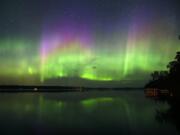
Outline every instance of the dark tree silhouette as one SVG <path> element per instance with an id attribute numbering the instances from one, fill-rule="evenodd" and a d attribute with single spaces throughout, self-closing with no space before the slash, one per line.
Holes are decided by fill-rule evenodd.
<path id="1" fill-rule="evenodd" d="M 151 74 L 152 78 L 152 82 L 151 80 L 145 87 L 150 88 L 160 88 L 158 89 L 164 88 L 168 89 L 172 94 L 173 95 L 165 98 L 161 97 L 158 98 L 158 101 L 167 101 L 167 102 L 170 106 L 170 107 L 167 111 L 157 110 L 156 115 L 156 120 L 162 123 L 167 122 L 169 122 L 175 125 L 178 130 L 180 131 L 180 112 L 179 108 L 180 100 L 180 62 L 180 51 L 178 51 L 173 61 L 169 62 L 167 66 L 168 72 L 159 71 L 155 71 Z M 180 41 L 180 37 L 179 35 L 179 39 Z"/>
<path id="2" fill-rule="evenodd" d="M 178 61 L 176 62 L 180 62 L 180 52 L 177 52 L 175 59 Z"/>
<path id="3" fill-rule="evenodd" d="M 152 77 L 153 82 L 154 81 L 159 79 L 159 72 L 158 71 L 154 71 L 151 75 Z"/>
<path id="4" fill-rule="evenodd" d="M 177 81 L 180 80 L 180 52 L 177 52 L 175 57 L 173 61 L 169 62 L 169 64 L 167 66 L 168 71 L 155 71 L 151 74 L 152 78 L 152 80 L 144 87 L 149 88 L 161 88 L 159 89 L 164 88 L 169 89 L 173 94 L 179 96 L 180 98 L 180 82 Z"/>
<path id="5" fill-rule="evenodd" d="M 175 60 L 170 62 L 167 66 L 167 67 L 169 70 L 170 74 L 175 74 L 179 72 L 180 70 L 180 52 L 177 52 L 175 58 Z"/>

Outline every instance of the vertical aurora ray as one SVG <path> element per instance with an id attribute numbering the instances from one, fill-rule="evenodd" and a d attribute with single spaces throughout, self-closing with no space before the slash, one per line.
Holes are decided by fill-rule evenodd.
<path id="1" fill-rule="evenodd" d="M 87 27 L 83 30 L 79 28 L 69 24 L 69 26 L 59 26 L 59 29 L 52 30 L 54 29 L 49 26 L 47 32 L 45 32 L 41 44 L 40 52 L 41 60 L 41 81 L 48 79 L 54 78 L 71 77 L 78 77 L 86 79 L 93 80 L 107 81 L 133 79 L 132 77 L 138 72 L 145 73 L 149 73 L 155 70 L 159 70 L 166 69 L 166 64 L 173 58 L 174 52 L 178 51 L 177 42 L 169 41 L 175 35 L 171 27 L 165 30 L 164 28 L 158 28 L 160 24 L 165 26 L 168 24 L 165 22 L 158 22 L 154 21 L 153 25 L 146 20 L 146 18 L 140 17 L 135 17 L 130 22 L 128 27 L 127 42 L 123 42 L 124 39 L 121 37 L 117 37 L 121 31 L 112 31 L 110 35 L 106 38 L 95 30 L 94 29 L 90 31 Z M 164 36 L 159 38 L 155 38 L 161 34 Z M 169 47 L 169 43 L 174 46 L 173 48 Z M 169 37 L 169 39 L 164 39 L 165 35 Z M 171 34 L 163 34 L 171 31 Z M 156 31 L 163 31 L 160 33 Z M 92 38 L 95 34 L 96 36 Z M 164 52 L 163 54 L 159 52 Z"/>
<path id="2" fill-rule="evenodd" d="M 45 2 L 47 7 L 40 9 L 42 11 L 41 18 L 31 18 L 28 20 L 23 14 L 18 17 L 23 19 L 22 24 L 14 18 L 10 24 L 3 22 L 8 25 L 1 29 L 5 31 L 0 32 L 0 80 L 4 80 L 9 83 L 9 78 L 13 78 L 21 80 L 21 85 L 25 81 L 29 84 L 32 79 L 34 84 L 44 84 L 46 81 L 55 79 L 60 80 L 65 78 L 91 80 L 95 81 L 124 82 L 128 81 L 133 83 L 134 80 L 138 80 L 144 83 L 149 77 L 150 73 L 156 70 L 167 70 L 166 66 L 174 57 L 176 51 L 180 50 L 179 42 L 177 38 L 178 32 L 178 21 L 177 14 L 175 10 L 174 2 L 169 0 L 165 1 L 158 0 L 157 2 L 147 1 L 125 1 L 123 2 L 114 0 L 101 2 L 96 0 L 88 1 L 73 1 L 69 2 L 62 0 L 54 4 L 50 2 Z M 11 15 L 7 15 L 11 19 Z M 32 28 L 32 30 L 27 28 L 27 27 Z M 162 1 L 164 5 L 162 8 Z"/>
<path id="3" fill-rule="evenodd" d="M 59 30 L 56 29 L 52 32 L 47 32 L 49 33 L 53 33 L 50 35 L 45 33 L 46 36 L 44 36 L 42 41 L 40 50 L 41 56 L 41 80 L 42 82 L 45 78 L 60 77 L 69 77 L 80 76 L 84 74 L 83 68 L 86 67 L 88 62 L 91 63 L 91 58 L 92 60 L 91 54 L 91 50 L 89 46 L 91 41 L 90 38 L 89 33 L 85 29 L 80 31 L 76 28 L 70 28 L 72 29 L 66 27 L 66 29 L 63 27 L 61 25 Z"/>

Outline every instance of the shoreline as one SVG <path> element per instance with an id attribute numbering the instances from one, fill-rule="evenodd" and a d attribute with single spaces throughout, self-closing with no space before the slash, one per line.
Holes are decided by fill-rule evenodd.
<path id="1" fill-rule="evenodd" d="M 76 92 L 93 91 L 113 91 L 128 90 L 126 91 L 135 90 L 144 90 L 144 88 L 132 88 L 128 87 L 120 88 L 110 88 L 96 87 L 90 88 L 92 87 L 75 87 L 59 86 L 0 86 L 0 93 L 7 92 L 7 93 L 24 92 L 50 92 L 48 93 L 53 92 Z"/>

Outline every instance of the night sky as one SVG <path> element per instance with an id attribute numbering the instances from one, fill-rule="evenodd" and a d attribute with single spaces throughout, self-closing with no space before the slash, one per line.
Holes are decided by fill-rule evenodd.
<path id="1" fill-rule="evenodd" d="M 150 78 L 150 73 L 156 70 L 166 70 L 166 65 L 174 58 L 176 51 L 180 50 L 180 42 L 177 37 L 180 33 L 180 5 L 177 0 L 1 0 L 0 5 L 0 85 L 14 84 L 33 85 L 46 84 L 47 81 L 49 85 L 87 85 L 92 81 L 91 86 L 96 86 L 100 83 L 111 87 L 115 85 L 120 87 L 125 86 L 129 87 L 138 86 L 143 86 Z"/>

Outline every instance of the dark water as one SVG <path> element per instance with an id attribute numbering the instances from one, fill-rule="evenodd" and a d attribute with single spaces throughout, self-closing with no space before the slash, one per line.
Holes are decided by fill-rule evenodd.
<path id="1" fill-rule="evenodd" d="M 156 119 L 157 111 L 165 112 L 169 109 L 169 105 L 166 103 L 162 103 L 156 102 L 150 99 L 145 98 L 143 91 L 121 91 L 99 92 L 94 91 L 92 92 L 83 92 L 61 93 L 0 93 L 0 135 L 13 134 L 33 134 L 38 135 L 51 134 L 65 134 L 69 133 L 74 134 L 85 134 L 83 135 L 92 134 L 105 134 L 134 135 L 174 135 L 178 134 L 178 130 L 176 128 L 172 123 L 166 122 L 160 122 Z"/>

